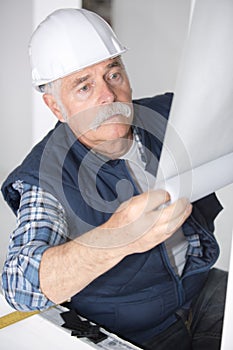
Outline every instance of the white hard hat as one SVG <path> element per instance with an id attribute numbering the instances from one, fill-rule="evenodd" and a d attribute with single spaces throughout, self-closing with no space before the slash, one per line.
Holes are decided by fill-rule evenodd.
<path id="1" fill-rule="evenodd" d="M 107 22 L 102 19 L 99 15 L 90 11 L 82 9 L 66 9 L 57 10 L 47 17 L 37 28 L 33 34 L 29 46 L 29 54 L 31 63 L 32 75 L 32 81 L 35 88 L 40 90 L 39 87 L 43 85 L 92 65 L 117 56 L 122 54 L 127 50 L 118 40 L 115 34 Z"/>

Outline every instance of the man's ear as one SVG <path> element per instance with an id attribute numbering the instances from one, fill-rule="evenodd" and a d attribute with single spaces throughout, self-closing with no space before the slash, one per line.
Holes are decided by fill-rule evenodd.
<path id="1" fill-rule="evenodd" d="M 45 103 L 53 113 L 58 119 L 59 121 L 64 122 L 65 122 L 65 120 L 59 107 L 53 95 L 46 93 L 44 94 L 43 95 L 43 99 Z"/>

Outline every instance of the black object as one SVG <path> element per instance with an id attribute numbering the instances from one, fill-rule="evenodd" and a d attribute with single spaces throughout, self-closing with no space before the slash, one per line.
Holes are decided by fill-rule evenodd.
<path id="1" fill-rule="evenodd" d="M 89 339 L 91 341 L 96 344 L 107 338 L 107 335 L 100 331 L 100 327 L 96 325 L 91 324 L 90 322 L 86 320 L 84 321 L 78 316 L 74 310 L 70 310 L 60 314 L 62 318 L 65 322 L 62 326 L 63 327 L 71 330 L 72 331 L 71 336 L 75 336 L 79 338 L 85 337 Z"/>

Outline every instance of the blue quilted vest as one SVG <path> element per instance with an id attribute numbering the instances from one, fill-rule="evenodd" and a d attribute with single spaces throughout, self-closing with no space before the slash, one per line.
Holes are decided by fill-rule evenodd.
<path id="1" fill-rule="evenodd" d="M 85 317 L 103 326 L 113 332 L 136 343 L 141 343 L 161 332 L 176 320 L 175 311 L 188 304 L 200 291 L 206 279 L 209 270 L 216 261 L 219 254 L 219 248 L 212 233 L 214 228 L 213 221 L 222 208 L 215 195 L 213 194 L 194 203 L 193 212 L 183 229 L 186 236 L 194 232 L 198 234 L 201 242 L 202 250 L 200 254 L 189 255 L 182 276 L 178 277 L 172 268 L 163 243 L 146 253 L 129 255 L 116 266 L 95 280 L 83 290 L 71 298 L 69 306 Z M 56 127 L 39 143 L 32 150 L 20 166 L 12 172 L 2 186 L 3 196 L 16 214 L 19 205 L 20 194 L 12 188 L 12 183 L 19 179 L 27 183 L 39 186 L 50 193 L 60 201 L 66 212 L 70 235 L 67 239 L 72 239 L 105 222 L 122 202 L 139 193 L 138 189 L 131 176 L 124 160 L 111 160 L 90 151 L 77 140 L 67 125 L 62 123 L 57 123 Z M 135 116 L 133 126 L 138 132 L 145 150 L 147 161 L 146 169 L 155 175 L 157 167 L 167 120 L 172 100 L 172 94 L 167 94 L 134 101 Z"/>

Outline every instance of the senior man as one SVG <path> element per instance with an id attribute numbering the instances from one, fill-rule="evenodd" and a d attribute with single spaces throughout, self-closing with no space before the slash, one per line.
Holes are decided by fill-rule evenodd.
<path id="1" fill-rule="evenodd" d="M 20 166 L 11 173 L 2 186 L 3 195 L 17 216 L 17 228 L 12 234 L 2 277 L 4 294 L 10 304 L 18 310 L 46 309 L 51 305 L 68 301 L 68 306 L 87 318 L 145 349 L 219 349 L 220 345 L 227 276 L 224 272 L 212 268 L 218 257 L 219 249 L 213 234 L 213 221 L 222 208 L 214 194 L 191 205 L 184 197 L 173 203 L 169 203 L 169 194 L 162 190 L 153 190 L 158 162 L 172 98 L 170 93 L 132 102 L 131 88 L 121 56 L 126 51 L 106 22 L 96 14 L 82 9 L 62 9 L 54 12 L 41 23 L 32 36 L 29 49 L 34 87 L 43 93 L 43 100 L 58 119 L 56 126 L 31 151 Z"/>

